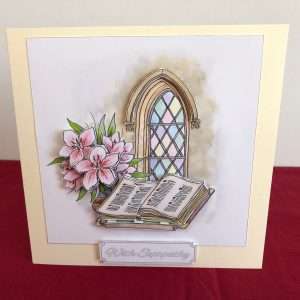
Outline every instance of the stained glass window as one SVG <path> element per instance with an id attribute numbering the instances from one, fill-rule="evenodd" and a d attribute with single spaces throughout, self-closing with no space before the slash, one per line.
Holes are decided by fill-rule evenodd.
<path id="1" fill-rule="evenodd" d="M 149 117 L 150 140 L 149 147 L 149 167 L 151 175 L 151 180 L 157 180 L 166 174 L 175 174 L 180 176 L 184 176 L 185 160 L 185 143 L 186 138 L 185 117 L 182 105 L 176 96 L 171 91 L 167 91 L 159 97 L 155 102 Z"/>

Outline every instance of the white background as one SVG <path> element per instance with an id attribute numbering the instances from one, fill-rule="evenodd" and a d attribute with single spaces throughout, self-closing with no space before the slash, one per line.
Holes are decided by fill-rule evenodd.
<path id="1" fill-rule="evenodd" d="M 114 0 L 110 1 L 96 0 L 75 0 L 71 1 L 63 0 L 53 0 L 49 1 L 29 0 L 25 1 L 15 0 L 6 1 L 2 0 L 0 4 L 0 118 L 1 122 L 0 131 L 0 159 L 19 159 L 14 112 L 13 106 L 5 32 L 5 27 L 38 27 L 57 26 L 146 25 L 194 25 L 205 24 L 209 25 L 222 24 L 247 24 L 290 23 L 289 41 L 284 82 L 283 98 L 281 111 L 276 161 L 275 165 L 300 166 L 300 141 L 294 137 L 300 130 L 299 116 L 300 112 L 300 90 L 298 82 L 300 75 L 300 61 L 299 57 L 300 49 L 300 0 L 294 0 L 212 0 L 208 1 L 194 0 L 185 1 L 179 0 L 154 0 L 150 1 L 144 0 Z"/>
<path id="2" fill-rule="evenodd" d="M 203 245 L 245 245 L 254 140 L 259 87 L 262 47 L 262 37 L 256 36 L 246 37 L 221 37 L 125 38 L 69 38 L 33 39 L 28 41 L 29 61 L 40 162 L 41 173 L 49 242 L 74 242 L 93 243 L 103 239 L 182 240 L 196 241 Z M 215 99 L 217 105 L 215 146 L 216 158 L 216 177 L 213 183 L 217 192 L 196 218 L 188 229 L 174 232 L 98 228 L 94 226 L 94 217 L 88 199 L 77 204 L 74 194 L 67 194 L 61 184 L 61 177 L 57 167 L 46 167 L 47 163 L 56 155 L 62 143 L 61 130 L 66 127 L 66 116 L 82 122 L 87 120 L 89 112 L 105 113 L 122 110 L 124 103 L 113 97 L 129 74 L 139 61 L 151 60 L 163 54 L 172 59 L 185 56 L 199 62 L 207 78 L 207 93 Z"/>

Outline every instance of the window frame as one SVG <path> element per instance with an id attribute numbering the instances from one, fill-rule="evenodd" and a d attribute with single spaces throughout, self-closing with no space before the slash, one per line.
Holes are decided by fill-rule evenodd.
<path id="1" fill-rule="evenodd" d="M 181 104 L 185 115 L 185 144 L 184 176 L 188 177 L 189 151 L 189 137 L 191 129 L 200 127 L 200 122 L 195 102 L 193 96 L 183 82 L 175 74 L 168 70 L 161 68 L 146 75 L 133 89 L 130 93 L 126 108 L 125 119 L 125 127 L 127 131 L 134 131 L 135 157 L 142 159 L 137 170 L 147 173 L 149 169 L 149 160 L 148 162 L 149 152 L 150 130 L 148 126 L 149 117 L 153 107 L 158 97 L 169 90 L 177 97 Z"/>

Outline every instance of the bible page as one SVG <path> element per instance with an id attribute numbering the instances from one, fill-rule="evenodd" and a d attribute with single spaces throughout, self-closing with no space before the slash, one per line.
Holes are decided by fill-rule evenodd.
<path id="1" fill-rule="evenodd" d="M 138 210 L 147 197 L 151 192 L 154 188 L 156 184 L 153 182 L 138 182 L 137 180 L 129 179 L 124 178 L 118 185 L 114 192 L 107 198 L 104 203 L 98 210 L 99 213 L 114 215 L 119 216 L 117 215 L 135 216 Z"/>
<path id="2" fill-rule="evenodd" d="M 204 182 L 197 182 L 183 178 L 175 176 L 170 175 L 162 179 L 142 206 L 142 208 L 149 209 L 154 209 L 159 212 L 163 214 L 167 215 L 171 217 L 177 217 L 183 209 L 188 203 L 203 183 Z"/>

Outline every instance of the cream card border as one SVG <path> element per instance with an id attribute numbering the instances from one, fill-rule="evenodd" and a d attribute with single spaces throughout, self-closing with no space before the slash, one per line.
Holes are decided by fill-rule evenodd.
<path id="1" fill-rule="evenodd" d="M 56 28 L 38 28 L 8 29 L 7 32 L 16 118 L 27 213 L 32 253 L 33 263 L 76 265 L 99 265 L 98 245 L 68 244 L 48 244 L 43 204 L 41 182 L 39 167 L 30 81 L 29 75 L 26 42 L 27 38 L 52 37 L 85 37 L 108 36 L 149 36 L 214 35 L 228 36 L 251 35 L 263 35 L 263 57 L 255 145 L 247 235 L 247 243 L 245 247 L 227 247 L 199 246 L 197 261 L 192 267 L 261 268 L 263 255 L 270 190 L 275 152 L 278 122 L 279 117 L 284 65 L 288 33 L 288 25 L 217 25 L 212 26 L 116 27 Z"/>

